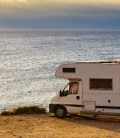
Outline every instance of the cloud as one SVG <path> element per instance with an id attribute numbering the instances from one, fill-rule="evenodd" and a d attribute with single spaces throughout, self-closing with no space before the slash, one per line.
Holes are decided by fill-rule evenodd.
<path id="1" fill-rule="evenodd" d="M 120 8 L 120 1 L 118 0 L 113 0 L 115 1 L 111 0 L 0 0 L 0 7 L 6 6 L 9 10 L 10 7 L 14 8 L 18 8 L 27 9 L 25 8 L 32 9 L 36 9 L 40 10 L 42 7 L 42 9 L 45 8 L 46 10 L 50 8 L 63 8 L 61 7 L 71 8 L 77 6 L 82 7 L 86 6 L 103 7 L 107 7 Z"/>
<path id="2" fill-rule="evenodd" d="M 48 3 L 49 4 L 54 2 L 55 3 L 63 3 L 74 4 L 72 3 L 81 4 L 92 4 L 93 6 L 93 2 L 95 4 L 106 4 L 104 3 L 111 4 L 120 4 L 120 1 L 118 0 L 111 1 L 109 0 L 84 0 L 86 1 L 80 0 L 65 0 L 67 1 L 63 0 L 0 0 L 1 3 L 15 3 L 19 2 L 26 3 L 35 4 Z"/>
<path id="3" fill-rule="evenodd" d="M 7 10 L 7 7 L 1 8 L 0 17 L 9 18 L 7 17 L 16 18 L 25 18 L 32 19 L 30 18 L 35 19 L 45 17 L 62 17 L 63 15 L 63 17 L 67 16 L 65 17 L 71 16 L 69 17 L 76 16 L 82 17 L 86 18 L 91 17 L 101 18 L 106 17 L 104 18 L 109 17 L 114 17 L 118 18 L 120 14 L 120 9 L 112 8 L 96 7 L 82 6 L 82 7 L 78 5 L 71 7 L 62 6 L 64 7 L 52 8 L 46 9 L 45 7 L 39 8 L 41 9 L 24 8 L 19 8 L 19 9 L 16 7 L 12 8 L 12 7 Z"/>
<path id="4" fill-rule="evenodd" d="M 1 27 L 16 28 L 64 28 L 92 28 L 96 27 L 101 28 L 107 27 L 105 28 L 120 28 L 120 1 L 116 0 L 112 1 L 104 0 L 85 0 L 85 2 L 82 0 L 69 0 L 71 1 L 65 0 L 14 0 L 0 0 L 0 25 Z"/>
<path id="5" fill-rule="evenodd" d="M 0 3 L 3 4 L 7 5 L 20 3 L 24 3 L 24 4 L 28 3 L 28 0 L 0 0 Z"/>

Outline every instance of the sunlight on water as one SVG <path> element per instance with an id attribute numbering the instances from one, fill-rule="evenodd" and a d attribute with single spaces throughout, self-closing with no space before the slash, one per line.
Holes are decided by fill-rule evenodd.
<path id="1" fill-rule="evenodd" d="M 65 31 L 44 31 L 0 31 L 0 91 L 0 108 L 1 110 L 14 107 L 21 105 L 42 105 L 48 108 L 49 101 L 51 97 L 63 87 L 67 82 L 66 80 L 55 78 L 55 72 L 59 65 L 63 63 L 67 63 L 79 61 L 84 60 L 100 60 L 104 59 L 107 60 L 120 59 L 120 31 L 69 31 L 71 30 Z"/>

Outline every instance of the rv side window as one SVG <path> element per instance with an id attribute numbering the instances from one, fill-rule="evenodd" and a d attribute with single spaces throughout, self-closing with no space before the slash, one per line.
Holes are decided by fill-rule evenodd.
<path id="1" fill-rule="evenodd" d="M 112 90 L 113 89 L 112 86 L 112 79 L 90 79 L 90 89 L 94 89 L 105 90 Z"/>

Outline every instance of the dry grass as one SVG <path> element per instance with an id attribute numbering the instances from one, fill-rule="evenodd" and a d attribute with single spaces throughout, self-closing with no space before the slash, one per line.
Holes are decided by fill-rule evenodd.
<path id="1" fill-rule="evenodd" d="M 78 116 L 69 118 L 61 119 L 60 119 L 56 117 L 50 117 L 50 115 L 46 114 L 36 114 L 32 115 L 27 115 L 7 116 L 0 116 L 0 138 L 120 138 L 120 117 L 109 117 L 103 116 L 97 117 L 97 119 L 96 120 L 89 118 L 83 118 Z"/>

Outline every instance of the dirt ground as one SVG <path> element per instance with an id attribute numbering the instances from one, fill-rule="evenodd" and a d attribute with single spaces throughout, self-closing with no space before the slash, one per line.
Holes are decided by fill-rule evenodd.
<path id="1" fill-rule="evenodd" d="M 23 115 L 21 116 L 0 116 L 0 138 L 120 138 L 120 117 L 102 117 L 104 116 L 97 117 L 97 119 L 96 120 L 87 118 L 83 118 L 79 116 L 69 117 L 71 118 L 60 119 L 56 117 L 52 117 L 49 115 Z"/>

